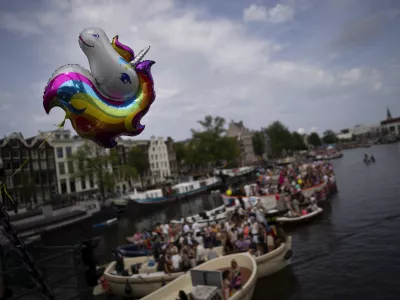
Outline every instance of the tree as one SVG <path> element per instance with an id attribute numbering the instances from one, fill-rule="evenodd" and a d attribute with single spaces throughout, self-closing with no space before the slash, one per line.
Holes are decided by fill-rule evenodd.
<path id="1" fill-rule="evenodd" d="M 112 165 L 116 164 L 118 158 L 116 153 L 113 151 L 109 151 L 94 144 L 87 143 L 80 147 L 75 154 L 71 155 L 70 159 L 77 165 L 76 171 L 73 175 L 73 177 L 85 180 L 89 178 L 96 182 L 103 199 L 105 199 L 107 192 L 113 192 L 116 184 L 115 176 L 112 172 Z"/>
<path id="2" fill-rule="evenodd" d="M 292 135 L 286 126 L 284 125 L 279 121 L 275 121 L 270 125 L 266 128 L 266 132 L 268 135 L 270 139 L 271 144 L 272 154 L 274 157 L 278 157 L 282 155 L 283 154 L 283 150 L 287 150 L 292 149 Z"/>
<path id="3" fill-rule="evenodd" d="M 338 142 L 338 139 L 335 133 L 331 130 L 327 130 L 323 133 L 323 137 L 322 139 L 325 144 L 334 144 Z"/>
<path id="4" fill-rule="evenodd" d="M 258 131 L 253 134 L 252 142 L 255 156 L 262 156 L 266 151 L 266 138 L 265 133 L 261 131 Z"/>
<path id="5" fill-rule="evenodd" d="M 308 138 L 308 143 L 314 146 L 315 147 L 317 147 L 321 145 L 322 143 L 320 138 L 318 134 L 319 133 L 314 132 L 310 134 Z"/>
<path id="6" fill-rule="evenodd" d="M 135 178 L 139 176 L 141 183 L 142 187 L 144 187 L 143 180 L 143 179 L 146 175 L 150 169 L 148 154 L 142 149 L 139 147 L 133 147 L 128 151 L 127 156 L 127 166 L 124 166 L 130 176 L 130 178 Z"/>
<path id="7" fill-rule="evenodd" d="M 235 137 L 231 137 L 223 136 L 219 141 L 220 148 L 219 156 L 217 157 L 220 161 L 224 160 L 228 162 L 235 162 L 238 158 L 240 155 L 240 149 L 238 141 Z"/>
<path id="8" fill-rule="evenodd" d="M 176 142 L 173 144 L 173 148 L 175 152 L 176 160 L 177 165 L 178 173 L 181 174 L 183 168 L 189 161 L 189 156 L 188 143 L 184 142 Z"/>
<path id="9" fill-rule="evenodd" d="M 307 147 L 304 141 L 304 139 L 302 135 L 297 132 L 293 132 L 292 135 L 292 144 L 293 150 L 301 151 L 302 150 L 307 150 Z"/>
<path id="10" fill-rule="evenodd" d="M 238 146 L 237 139 L 229 137 L 223 136 L 225 132 L 225 119 L 219 116 L 213 117 L 208 115 L 202 120 L 197 122 L 203 127 L 202 130 L 196 130 L 192 129 L 192 139 L 185 147 L 186 162 L 198 169 L 203 169 L 215 165 L 222 164 L 223 161 L 236 160 L 240 154 L 240 150 Z"/>

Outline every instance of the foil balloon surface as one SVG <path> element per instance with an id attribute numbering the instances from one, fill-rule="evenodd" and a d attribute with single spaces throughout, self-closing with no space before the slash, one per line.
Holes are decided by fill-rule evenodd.
<path id="1" fill-rule="evenodd" d="M 123 135 L 130 136 L 137 136 L 144 130 L 144 126 L 140 122 L 142 118 L 149 110 L 155 98 L 154 82 L 151 73 L 151 66 L 156 62 L 148 60 L 141 61 L 150 48 L 146 48 L 136 55 L 132 49 L 120 43 L 117 35 L 111 42 L 103 30 L 96 28 L 90 28 L 82 31 L 79 36 L 79 45 L 89 61 L 90 71 L 78 65 L 65 65 L 56 70 L 50 79 L 45 89 L 43 97 L 43 105 L 47 115 L 53 107 L 59 107 L 64 110 L 73 127 L 81 137 L 92 140 L 103 147 L 110 148 L 116 145 L 116 138 Z"/>

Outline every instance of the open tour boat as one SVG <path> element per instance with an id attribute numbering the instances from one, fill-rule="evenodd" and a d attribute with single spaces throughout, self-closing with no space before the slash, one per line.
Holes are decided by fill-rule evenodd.
<path id="1" fill-rule="evenodd" d="M 280 217 L 276 219 L 277 222 L 282 223 L 293 223 L 305 221 L 313 218 L 314 217 L 315 217 L 323 212 L 323 209 L 319 207 L 314 211 L 298 217 Z"/>
<path id="2" fill-rule="evenodd" d="M 155 259 L 151 256 L 139 256 L 141 257 L 124 258 L 124 264 L 126 269 L 128 269 L 129 275 L 127 276 L 117 275 L 115 269 L 116 262 L 111 262 L 104 272 L 104 277 L 109 284 L 112 294 L 119 297 L 140 298 L 145 296 L 161 288 L 163 284 L 167 284 L 185 273 L 182 272 L 172 273 L 169 275 L 163 272 L 157 272 L 157 263 L 149 267 L 149 262 Z M 131 266 L 141 264 L 137 274 L 132 274 Z M 215 247 L 214 249 L 220 257 L 222 254 L 222 247 Z M 130 293 L 126 292 L 130 290 Z"/>
<path id="3" fill-rule="evenodd" d="M 272 194 L 257 196 L 251 196 L 249 197 L 245 196 L 228 196 L 225 194 L 221 195 L 225 205 L 229 206 L 232 205 L 232 201 L 234 201 L 234 204 L 237 205 L 239 204 L 238 197 L 242 197 L 244 202 L 251 202 L 257 200 L 262 208 L 266 211 L 270 211 L 276 209 L 278 205 L 277 204 L 277 199 L 276 199 L 279 194 Z M 306 198 L 310 198 L 315 192 L 319 192 L 323 190 L 326 185 L 326 181 L 319 184 L 308 188 L 302 189 L 302 193 Z"/>
<path id="4" fill-rule="evenodd" d="M 240 268 L 242 285 L 241 289 L 237 291 L 231 296 L 229 298 L 221 297 L 222 299 L 237 300 L 251 300 L 257 280 L 257 265 L 255 259 L 248 254 L 240 253 L 217 258 L 202 264 L 181 276 L 169 284 L 141 299 L 144 300 L 172 300 L 179 299 L 178 294 L 182 291 L 188 296 L 193 295 L 196 300 L 198 294 L 223 295 L 223 289 L 222 272 L 230 268 L 231 261 L 235 260 Z"/>

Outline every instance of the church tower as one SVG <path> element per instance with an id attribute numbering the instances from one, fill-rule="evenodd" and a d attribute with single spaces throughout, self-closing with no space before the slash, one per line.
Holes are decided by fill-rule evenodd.
<path id="1" fill-rule="evenodd" d="M 387 120 L 393 119 L 392 118 L 392 116 L 390 111 L 388 107 L 387 110 Z"/>

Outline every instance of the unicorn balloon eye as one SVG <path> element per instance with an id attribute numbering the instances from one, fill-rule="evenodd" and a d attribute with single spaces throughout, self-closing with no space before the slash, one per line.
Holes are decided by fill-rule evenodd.
<path id="1" fill-rule="evenodd" d="M 107 148 L 113 147 L 117 144 L 115 140 L 120 135 L 134 136 L 139 135 L 145 128 L 140 122 L 142 118 L 148 111 L 155 98 L 154 82 L 151 73 L 151 67 L 155 61 L 141 61 L 151 47 L 142 50 L 136 57 L 131 48 L 120 43 L 117 36 L 110 42 L 105 32 L 97 28 L 90 28 L 82 31 L 79 36 L 79 44 L 89 60 L 90 72 L 79 65 L 67 65 L 60 68 L 52 75 L 44 91 L 43 100 L 44 109 L 48 115 L 54 106 L 61 107 L 66 113 L 66 118 L 70 119 L 74 128 L 81 137 L 93 140 L 98 144 Z"/>

